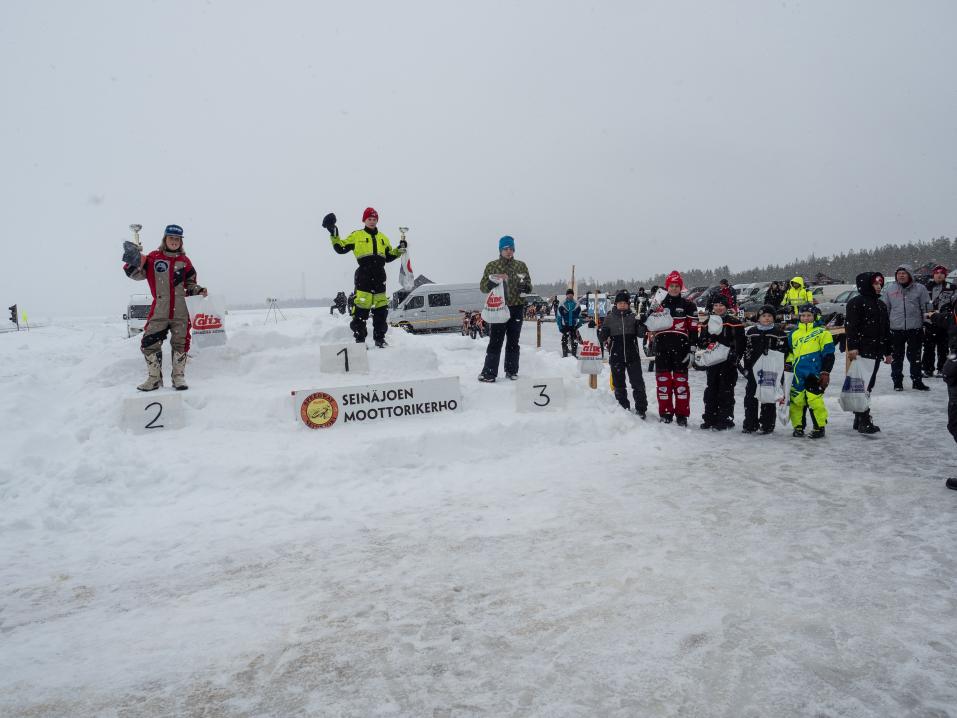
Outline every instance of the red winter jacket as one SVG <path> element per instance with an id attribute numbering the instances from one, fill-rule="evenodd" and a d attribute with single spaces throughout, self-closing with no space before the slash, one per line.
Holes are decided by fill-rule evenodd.
<path id="1" fill-rule="evenodd" d="M 141 268 L 133 267 L 124 263 L 125 274 L 135 280 L 147 279 L 153 298 L 149 319 L 155 317 L 165 319 L 189 319 L 184 297 L 200 294 L 204 289 L 196 283 L 196 272 L 189 259 L 182 250 L 173 252 L 162 246 L 146 255 Z"/>

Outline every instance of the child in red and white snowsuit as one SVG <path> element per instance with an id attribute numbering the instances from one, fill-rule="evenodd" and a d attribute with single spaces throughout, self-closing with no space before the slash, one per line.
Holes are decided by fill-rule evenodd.
<path id="1" fill-rule="evenodd" d="M 656 311 L 649 314 L 646 324 L 649 332 L 654 332 L 655 364 L 659 416 L 661 422 L 670 423 L 676 417 L 678 425 L 685 426 L 690 415 L 690 389 L 688 383 L 688 369 L 691 351 L 697 340 L 696 316 L 697 308 L 695 304 L 681 296 L 684 285 L 682 277 L 676 270 L 668 275 L 665 284 L 667 294 Z"/>

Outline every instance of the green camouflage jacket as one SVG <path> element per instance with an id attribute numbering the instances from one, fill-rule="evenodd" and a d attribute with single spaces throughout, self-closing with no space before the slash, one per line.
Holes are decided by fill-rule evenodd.
<path id="1" fill-rule="evenodd" d="M 488 263 L 480 283 L 480 290 L 489 293 L 494 285 L 489 279 L 489 275 L 504 274 L 509 278 L 505 281 L 506 301 L 507 306 L 520 306 L 524 304 L 521 293 L 532 293 L 532 286 L 529 272 L 525 263 L 519 260 L 500 257 Z"/>

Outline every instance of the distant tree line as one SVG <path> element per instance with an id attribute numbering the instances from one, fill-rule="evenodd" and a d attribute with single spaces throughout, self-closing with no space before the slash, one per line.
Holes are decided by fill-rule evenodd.
<path id="1" fill-rule="evenodd" d="M 957 268 L 957 240 L 942 236 L 937 239 L 899 244 L 887 244 L 877 248 L 844 252 L 828 257 L 818 257 L 813 254 L 803 260 L 798 258 L 787 264 L 773 264 L 734 272 L 726 265 L 710 269 L 679 269 L 687 286 L 715 285 L 723 278 L 728 279 L 732 284 L 789 279 L 794 276 L 801 276 L 810 282 L 819 274 L 846 283 L 853 283 L 857 274 L 866 271 L 881 271 L 890 278 L 898 265 L 904 263 L 912 265 L 916 272 L 941 264 L 951 269 Z M 578 279 L 579 294 L 599 286 L 604 291 L 611 292 L 623 287 L 632 290 L 642 286 L 649 290 L 652 285 L 663 285 L 666 273 L 643 279 L 629 279 L 597 280 L 592 277 Z M 563 295 L 568 286 L 568 281 L 535 284 L 536 292 L 544 296 Z"/>

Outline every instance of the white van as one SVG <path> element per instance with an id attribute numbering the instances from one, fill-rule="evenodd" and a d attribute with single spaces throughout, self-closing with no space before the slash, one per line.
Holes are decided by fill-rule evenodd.
<path id="1" fill-rule="evenodd" d="M 149 295 L 141 294 L 130 295 L 126 313 L 122 316 L 127 325 L 128 337 L 132 337 L 136 334 L 143 332 L 152 304 L 152 299 Z"/>
<path id="2" fill-rule="evenodd" d="M 487 294 L 480 290 L 478 284 L 465 284 L 424 284 L 417 287 L 390 313 L 389 320 L 391 326 L 401 328 L 411 333 L 433 331 L 443 331 L 461 329 L 464 311 L 482 311 Z"/>

